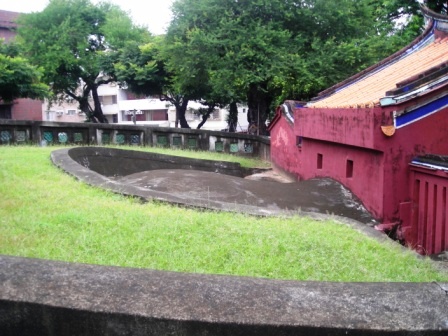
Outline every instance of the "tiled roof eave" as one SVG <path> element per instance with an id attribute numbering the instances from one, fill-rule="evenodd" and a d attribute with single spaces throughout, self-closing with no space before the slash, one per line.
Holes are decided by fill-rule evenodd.
<path id="1" fill-rule="evenodd" d="M 434 21 L 430 21 L 425 30 L 421 35 L 412 42 L 400 50 L 383 60 L 371 66 L 349 78 L 323 91 L 316 97 L 311 100 L 311 104 L 318 101 L 326 98 L 334 94 L 340 89 L 349 85 L 369 75 L 394 62 L 402 56 L 406 54 L 420 43 L 432 35 L 434 26 Z"/>
<path id="2" fill-rule="evenodd" d="M 403 103 L 412 99 L 416 97 L 424 95 L 442 87 L 448 85 L 448 75 L 436 80 L 423 86 L 417 88 L 409 92 L 403 94 L 392 96 L 386 96 L 380 99 L 380 105 L 384 107 L 385 106 L 397 105 Z"/>

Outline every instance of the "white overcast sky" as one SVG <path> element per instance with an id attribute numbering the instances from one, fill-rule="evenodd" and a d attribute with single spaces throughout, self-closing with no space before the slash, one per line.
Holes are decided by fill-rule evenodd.
<path id="1" fill-rule="evenodd" d="M 107 1 L 119 6 L 124 10 L 130 13 L 135 23 L 147 26 L 153 34 L 163 34 L 171 18 L 171 12 L 170 7 L 173 0 L 111 0 Z M 49 0 L 0 0 L 0 9 L 5 10 L 19 12 L 23 13 L 38 12 L 43 10 L 49 2 Z M 99 1 L 93 0 L 91 1 L 95 3 Z"/>

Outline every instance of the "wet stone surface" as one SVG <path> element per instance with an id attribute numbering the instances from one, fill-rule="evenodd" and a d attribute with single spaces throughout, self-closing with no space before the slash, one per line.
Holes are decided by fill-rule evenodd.
<path id="1" fill-rule="evenodd" d="M 57 150 L 52 153 L 53 162 L 69 173 L 91 184 L 125 194 L 137 196 L 149 200 L 153 199 L 190 206 L 219 210 L 243 212 L 258 215 L 276 215 L 317 214 L 335 216 L 352 219 L 367 224 L 374 225 L 374 219 L 353 194 L 339 183 L 330 179 L 315 179 L 297 182 L 292 182 L 270 170 L 243 168 L 234 163 L 190 159 L 143 152 L 94 147 L 80 147 L 78 148 Z"/>
<path id="2" fill-rule="evenodd" d="M 312 212 L 347 217 L 366 223 L 372 222 L 371 216 L 347 189 L 340 184 L 330 179 L 314 179 L 306 181 L 287 183 L 263 180 L 257 181 L 208 172 L 176 169 L 177 170 L 156 170 L 143 172 L 126 176 L 117 180 L 117 182 L 126 185 L 132 185 L 152 191 L 171 193 L 180 196 L 225 203 L 255 206 L 268 210 L 282 210 Z"/>

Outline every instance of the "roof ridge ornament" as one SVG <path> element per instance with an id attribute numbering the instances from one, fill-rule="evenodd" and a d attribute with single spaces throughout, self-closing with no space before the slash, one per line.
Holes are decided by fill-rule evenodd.
<path id="1" fill-rule="evenodd" d="M 438 31 L 448 32 L 448 15 L 442 14 L 443 13 L 438 13 L 432 10 L 425 5 L 421 4 L 420 8 L 425 18 L 425 20 L 429 21 L 433 21 L 435 29 L 440 30 Z"/>
<path id="2" fill-rule="evenodd" d="M 448 22 L 448 15 L 442 14 L 443 13 L 438 13 L 432 10 L 425 5 L 421 4 L 420 6 L 421 10 L 425 17 L 439 21 Z"/>

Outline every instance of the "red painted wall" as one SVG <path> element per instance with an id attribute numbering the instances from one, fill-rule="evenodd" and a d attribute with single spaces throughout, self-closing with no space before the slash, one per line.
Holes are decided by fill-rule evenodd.
<path id="1" fill-rule="evenodd" d="M 0 10 L 0 39 L 4 39 L 7 43 L 8 42 L 15 38 L 16 33 L 15 29 L 17 28 L 17 24 L 15 22 L 20 15 L 20 14 L 21 13 L 2 10 Z"/>
<path id="2" fill-rule="evenodd" d="M 369 109 L 334 109 L 312 108 L 302 108 L 296 110 L 295 119 L 299 121 L 295 123 L 295 133 L 304 137 L 360 147 L 375 148 L 375 133 L 378 129 L 376 126 L 382 118 L 382 112 L 381 108 Z"/>
<path id="3" fill-rule="evenodd" d="M 346 186 L 349 189 L 361 200 L 366 208 L 378 219 L 382 219 L 383 201 L 383 183 L 384 177 L 382 168 L 384 165 L 384 156 L 380 151 L 367 150 L 362 148 L 311 139 L 304 139 L 301 154 L 302 167 L 301 176 L 304 180 L 317 177 L 330 177 Z"/>
<path id="4" fill-rule="evenodd" d="M 271 129 L 271 156 L 271 161 L 273 165 L 289 175 L 297 179 L 301 179 L 300 172 L 302 171 L 300 149 L 296 144 L 296 138 L 293 127 L 285 118 L 279 118 L 274 128 Z"/>
<path id="5" fill-rule="evenodd" d="M 342 183 L 361 199 L 365 206 L 376 218 L 384 223 L 392 223 L 409 219 L 400 212 L 410 200 L 409 180 L 410 176 L 408 165 L 415 156 L 431 153 L 448 155 L 448 108 L 396 130 L 394 136 L 388 137 L 381 130 L 381 125 L 392 125 L 393 110 L 403 110 L 410 105 L 417 105 L 428 99 L 428 95 L 402 105 L 385 108 L 345 109 L 316 109 L 300 108 L 295 110 L 295 122 L 293 128 L 283 117 L 276 120 L 271 129 L 271 157 L 275 166 L 294 175 L 299 179 L 308 179 L 316 177 L 330 177 Z M 302 137 L 302 146 L 298 149 L 296 142 L 298 137 Z M 348 174 L 347 167 L 352 170 Z"/>
<path id="6" fill-rule="evenodd" d="M 411 196 L 413 203 L 410 223 L 403 228 L 404 236 L 408 245 L 417 250 L 422 254 L 436 254 L 448 249 L 448 181 L 447 174 L 441 170 L 435 171 L 430 169 L 419 167 L 411 167 L 411 182 L 410 186 L 411 192 Z"/>
<path id="7" fill-rule="evenodd" d="M 390 138 L 386 138 L 382 140 L 380 145 L 384 151 L 387 164 L 384 168 L 385 181 L 384 210 L 386 218 L 390 221 L 398 217 L 399 213 L 398 204 L 410 201 L 410 194 L 409 183 L 410 177 L 409 164 L 415 156 L 427 154 L 440 154 L 448 155 L 448 135 L 445 128 L 448 127 L 448 108 L 438 112 L 411 124 L 396 130 L 395 134 Z"/>
<path id="8" fill-rule="evenodd" d="M 384 161 L 385 161 L 381 143 L 378 143 L 378 138 L 388 140 L 381 131 L 380 125 L 390 119 L 389 114 L 385 114 L 381 108 L 354 109 L 318 109 L 302 108 L 295 111 L 295 134 L 303 137 L 302 156 L 303 166 L 299 173 L 303 179 L 318 177 L 330 177 L 340 182 L 352 191 L 363 203 L 366 208 L 379 220 L 383 220 L 384 214 Z M 321 155 L 322 167 L 318 169 L 318 155 Z"/>

